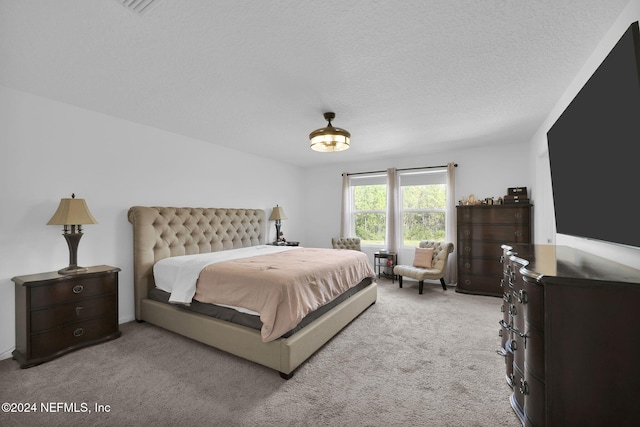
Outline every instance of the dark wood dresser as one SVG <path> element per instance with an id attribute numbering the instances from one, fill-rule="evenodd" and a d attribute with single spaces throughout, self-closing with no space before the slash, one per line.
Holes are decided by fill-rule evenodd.
<path id="1" fill-rule="evenodd" d="M 16 309 L 16 348 L 12 354 L 22 368 L 34 366 L 83 347 L 114 339 L 120 336 L 118 321 L 118 268 L 105 265 L 88 267 L 86 272 L 63 275 L 52 272 L 14 277 Z"/>
<path id="2" fill-rule="evenodd" d="M 532 204 L 505 204 L 503 205 L 479 205 L 457 206 L 457 256 L 458 282 L 455 291 L 472 294 L 502 297 L 502 289 L 500 285 L 502 274 L 501 266 L 496 262 L 502 254 L 500 247 L 503 243 L 531 243 L 532 229 Z"/>
<path id="3" fill-rule="evenodd" d="M 506 379 L 513 390 L 510 400 L 513 408 L 524 426 L 580 426 L 636 426 L 640 421 L 640 340 L 638 336 L 640 321 L 637 311 L 640 306 L 640 271 L 570 247 L 550 245 L 504 245 L 503 250 L 504 291 L 500 335 L 502 344 L 499 351 L 506 359 Z"/>

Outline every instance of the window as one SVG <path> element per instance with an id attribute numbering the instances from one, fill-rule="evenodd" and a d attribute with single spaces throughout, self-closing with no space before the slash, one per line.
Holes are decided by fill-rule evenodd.
<path id="1" fill-rule="evenodd" d="M 343 195 L 342 232 L 347 235 L 360 237 L 362 245 L 384 246 L 398 250 L 402 247 L 416 247 L 421 240 L 447 241 L 448 214 L 447 209 L 448 167 L 398 170 L 392 168 L 385 172 L 362 174 L 343 175 Z"/>
<path id="2" fill-rule="evenodd" d="M 387 208 L 387 180 L 386 175 L 377 175 L 372 175 L 354 176 L 350 178 L 351 202 L 351 216 L 352 220 L 351 229 L 355 231 L 355 236 L 360 237 L 362 245 L 384 245 L 386 230 Z"/>
<path id="3" fill-rule="evenodd" d="M 399 172 L 399 184 L 400 188 L 399 197 L 399 216 L 402 220 L 402 246 L 417 246 L 420 240 L 431 240 L 442 241 L 446 240 L 446 203 L 447 199 L 446 188 L 446 170 L 437 170 L 433 171 L 407 172 Z"/>

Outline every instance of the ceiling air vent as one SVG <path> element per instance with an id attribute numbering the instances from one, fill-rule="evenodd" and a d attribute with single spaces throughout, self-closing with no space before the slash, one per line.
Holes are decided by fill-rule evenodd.
<path id="1" fill-rule="evenodd" d="M 121 4 L 134 12 L 141 15 L 147 12 L 158 0 L 116 0 Z"/>

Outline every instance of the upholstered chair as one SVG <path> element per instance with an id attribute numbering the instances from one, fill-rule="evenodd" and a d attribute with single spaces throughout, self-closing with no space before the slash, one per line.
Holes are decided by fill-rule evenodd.
<path id="1" fill-rule="evenodd" d="M 332 240 L 332 245 L 334 249 L 349 249 L 354 250 L 361 251 L 361 246 L 360 242 L 361 242 L 360 238 L 356 237 L 343 237 L 337 238 L 333 237 Z"/>
<path id="2" fill-rule="evenodd" d="M 399 282 L 399 287 L 402 288 L 403 276 L 412 278 L 418 281 L 419 294 L 423 293 L 424 280 L 440 280 L 443 290 L 447 290 L 444 278 L 446 271 L 448 256 L 454 249 L 453 243 L 423 240 L 419 242 L 419 246 L 416 252 L 412 265 L 398 265 L 394 267 L 393 273 L 398 276 Z M 429 260 L 423 258 L 428 255 L 431 255 Z M 433 251 L 432 255 L 430 249 Z"/>

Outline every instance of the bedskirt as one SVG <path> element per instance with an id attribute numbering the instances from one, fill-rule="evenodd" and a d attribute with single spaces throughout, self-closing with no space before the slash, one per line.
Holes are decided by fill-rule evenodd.
<path id="1" fill-rule="evenodd" d="M 262 327 L 262 323 L 258 315 L 240 312 L 234 309 L 213 304 L 204 303 L 194 300 L 189 306 L 170 304 L 169 301 L 170 294 L 157 288 L 150 291 L 148 295 L 149 299 L 160 302 L 172 305 L 181 309 L 198 313 L 221 320 L 251 328 L 260 331 Z M 301 322 L 294 328 L 282 335 L 283 338 L 287 338 L 303 328 L 336 306 L 367 287 L 372 282 L 372 278 L 366 278 L 358 284 L 337 297 L 332 301 L 313 311 L 303 318 Z"/>

